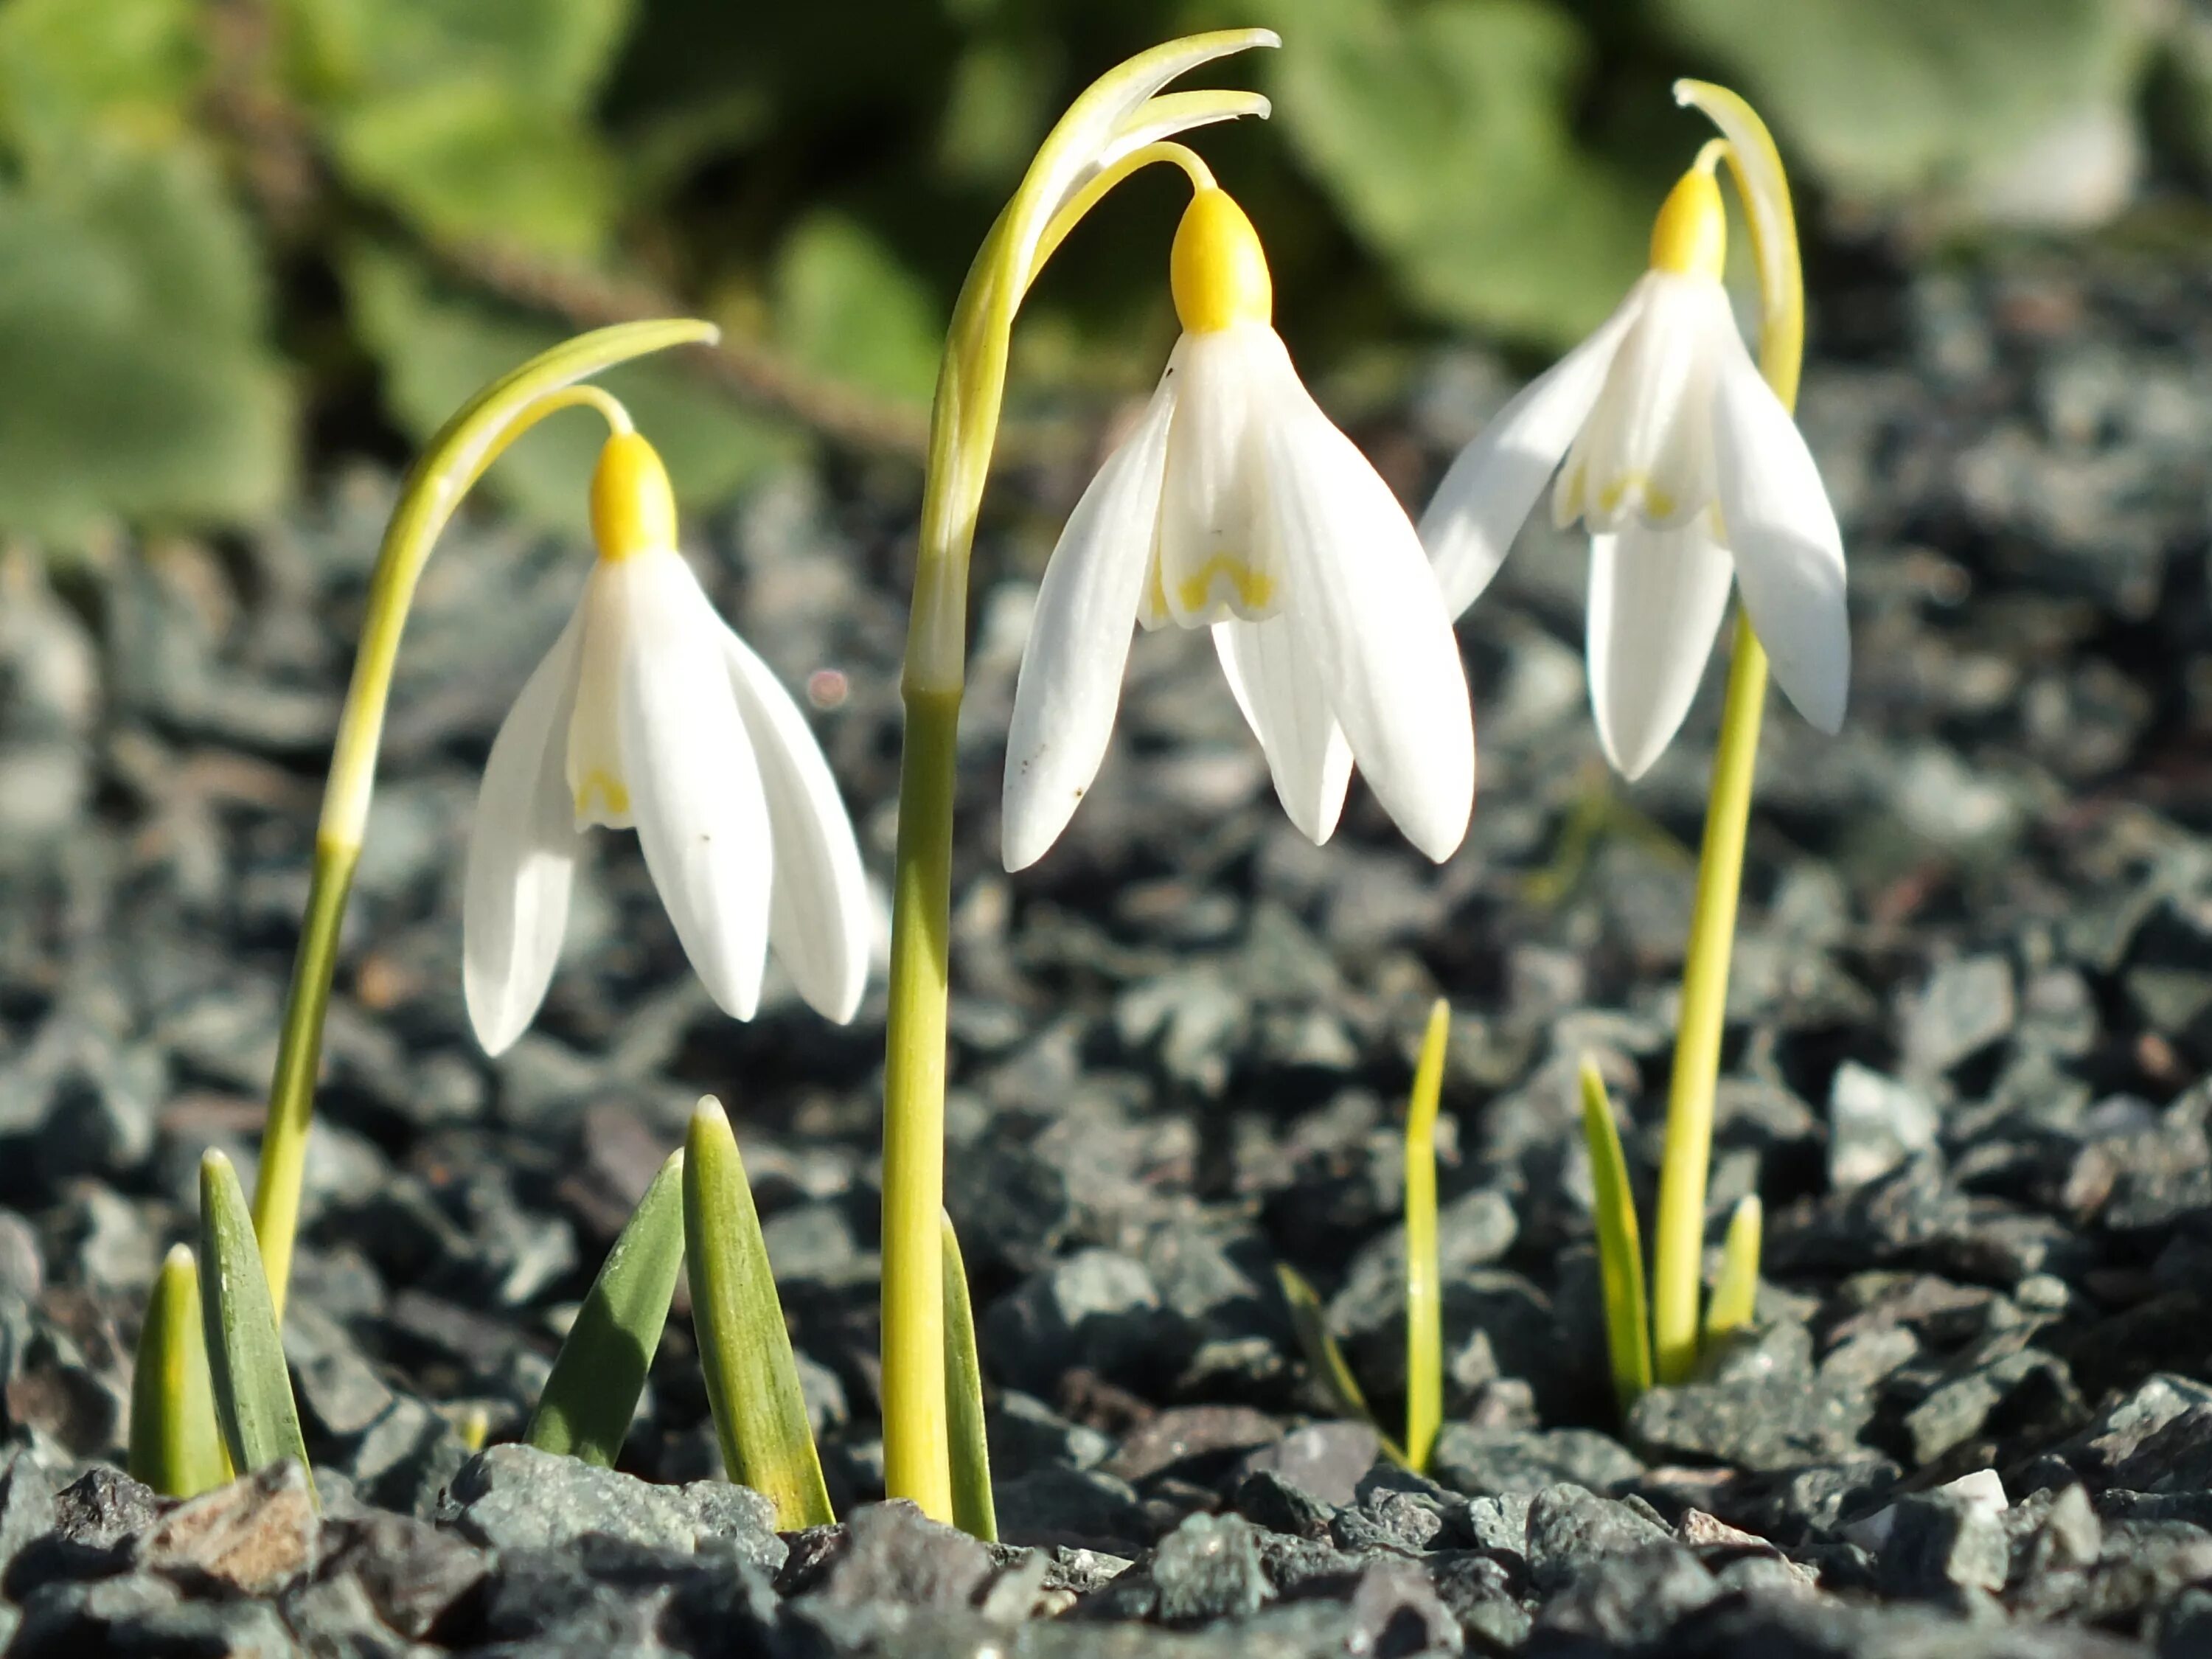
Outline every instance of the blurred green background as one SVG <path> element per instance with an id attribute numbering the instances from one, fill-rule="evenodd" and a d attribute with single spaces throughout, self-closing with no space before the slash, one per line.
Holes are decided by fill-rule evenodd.
<path id="1" fill-rule="evenodd" d="M 1382 378 L 1440 337 L 1474 337 L 1534 354 L 1585 329 L 1638 270 L 1652 208 L 1705 133 L 1667 94 L 1678 73 L 1725 80 L 1763 106 L 1797 173 L 1816 246 L 1874 239 L 1917 250 L 1968 248 L 1991 234 L 2077 235 L 2154 216 L 2193 237 L 2211 144 L 2212 12 L 2172 0 L 5 0 L 0 6 L 0 529 L 66 544 L 114 525 L 227 527 L 266 519 L 338 456 L 400 456 L 478 384 L 556 336 L 625 315 L 690 310 L 721 322 L 731 345 L 716 363 L 634 370 L 622 386 L 696 506 L 725 500 L 763 465 L 823 441 L 893 453 L 912 447 L 925 415 L 939 334 L 965 264 L 1049 120 L 1087 79 L 1131 52 L 1188 29 L 1264 22 L 1283 33 L 1285 50 L 1229 61 L 1213 78 L 1269 93 L 1276 118 L 1196 139 L 1257 220 L 1276 267 L 1279 319 L 1303 361 L 1345 381 Z M 1183 186 L 1164 174 L 1129 187 L 1070 241 L 1024 316 L 1016 398 L 1109 398 L 1150 381 L 1172 333 L 1164 259 Z M 503 463 L 498 487 L 524 513 L 574 524 L 592 438 L 577 424 Z"/>

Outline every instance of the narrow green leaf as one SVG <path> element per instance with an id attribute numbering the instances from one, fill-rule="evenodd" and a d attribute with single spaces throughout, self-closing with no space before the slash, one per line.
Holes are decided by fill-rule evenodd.
<path id="1" fill-rule="evenodd" d="M 1763 1206 L 1756 1194 L 1741 1199 L 1733 1213 L 1725 1239 L 1722 1269 L 1708 1305 L 1704 1336 L 1706 1346 L 1752 1323 L 1756 1297 L 1763 1230 Z"/>
<path id="2" fill-rule="evenodd" d="M 1410 1467 L 1402 1449 L 1381 1429 L 1327 1324 L 1322 1304 L 1310 1283 L 1288 1264 L 1278 1263 L 1275 1269 L 1291 1317 L 1294 1332 L 1307 1363 L 1337 1409 L 1346 1419 L 1367 1424 L 1375 1430 L 1385 1454 L 1400 1465 Z"/>
<path id="3" fill-rule="evenodd" d="M 210 1149 L 201 1164 L 201 1283 L 204 1327 L 217 1417 L 233 1467 L 246 1473 L 289 1457 L 310 1470 L 266 1279 L 242 1189 L 228 1158 Z"/>
<path id="4" fill-rule="evenodd" d="M 1449 1030 L 1449 1006 L 1439 997 L 1431 1009 L 1408 1103 L 1404 1157 L 1407 1361 L 1407 1418 L 1405 1449 L 1409 1466 L 1418 1472 L 1425 1468 L 1441 1425 L 1443 1373 L 1435 1133 Z"/>
<path id="5" fill-rule="evenodd" d="M 1603 1080 L 1595 1066 L 1585 1060 L 1580 1071 L 1584 1132 L 1592 1165 L 1595 1223 L 1610 1357 L 1617 1397 L 1623 1413 L 1652 1384 L 1652 1363 L 1639 1231 L 1623 1151 Z"/>
<path id="6" fill-rule="evenodd" d="M 953 1224 L 948 1214 L 941 1222 L 945 1318 L 945 1362 L 954 1524 L 986 1543 L 998 1539 L 982 1398 L 982 1386 L 971 1304 L 964 1265 Z"/>
<path id="7" fill-rule="evenodd" d="M 131 1474 L 167 1497 L 187 1498 L 228 1482 L 233 1475 L 216 1419 L 195 1261 L 191 1248 L 180 1243 L 172 1248 L 154 1282 L 137 1348 L 131 1395 L 128 1465 Z"/>
<path id="8" fill-rule="evenodd" d="M 728 1476 L 763 1493 L 775 1504 L 780 1529 L 793 1530 L 835 1522 L 810 1428 L 793 1350 L 736 1139 L 720 1103 L 703 1096 L 693 1115 L 686 1142 L 683 1175 L 685 1245 L 690 1266 L 693 1315 L 713 1413 Z"/>
<path id="9" fill-rule="evenodd" d="M 626 1437 L 667 1317 L 684 1254 L 683 1154 L 680 1150 L 669 1157 L 611 1249 L 557 1356 L 526 1436 L 528 1443 L 544 1451 L 568 1455 L 602 1467 L 611 1467 Z"/>

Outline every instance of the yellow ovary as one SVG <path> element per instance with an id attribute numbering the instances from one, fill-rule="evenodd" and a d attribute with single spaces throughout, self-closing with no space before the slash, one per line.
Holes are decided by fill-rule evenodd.
<path id="1" fill-rule="evenodd" d="M 1697 161 L 1670 191 L 1656 219 L 1650 243 L 1650 267 L 1654 270 L 1719 282 L 1725 265 L 1726 216 L 1714 168 L 1726 145 L 1717 139 L 1705 145 Z"/>
<path id="2" fill-rule="evenodd" d="M 605 442 L 590 486 L 591 525 L 601 558 L 616 562 L 641 551 L 674 548 L 678 525 L 672 489 L 663 463 L 649 442 L 635 432 L 617 432 Z"/>
<path id="3" fill-rule="evenodd" d="M 1176 231 L 1170 253 L 1170 286 L 1178 318 L 1187 333 L 1212 333 L 1243 322 L 1270 323 L 1272 315 L 1272 283 L 1263 249 L 1249 217 L 1225 191 L 1210 187 L 1195 191 Z"/>

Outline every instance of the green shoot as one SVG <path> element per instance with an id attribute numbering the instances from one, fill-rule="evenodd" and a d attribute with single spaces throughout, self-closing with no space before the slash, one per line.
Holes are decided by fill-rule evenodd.
<path id="1" fill-rule="evenodd" d="M 1750 1325 L 1753 1316 L 1762 1242 L 1763 1207 L 1759 1198 L 1753 1193 L 1742 1198 L 1735 1209 L 1726 1235 L 1721 1273 L 1708 1304 L 1704 1334 L 1705 1351 L 1712 1352 L 1721 1338 Z"/>
<path id="2" fill-rule="evenodd" d="M 1442 1423 L 1443 1370 L 1435 1133 L 1449 1030 L 1449 1005 L 1439 997 L 1431 1009 L 1409 1098 L 1404 1153 L 1407 1391 L 1405 1453 L 1408 1468 L 1424 1470 Z"/>
<path id="3" fill-rule="evenodd" d="M 942 1241 L 945 1304 L 945 1364 L 954 1524 L 987 1543 L 998 1539 L 983 1406 L 981 1373 L 969 1286 L 956 1233 L 949 1215 L 943 1219 Z"/>
<path id="4" fill-rule="evenodd" d="M 1289 1266 L 1278 1262 L 1276 1271 L 1291 1318 L 1294 1332 L 1310 1368 L 1343 1418 L 1366 1424 L 1375 1431 L 1384 1455 L 1402 1467 L 1412 1468 L 1403 1449 L 1381 1429 L 1327 1324 L 1321 1301 L 1309 1282 Z"/>
<path id="5" fill-rule="evenodd" d="M 1652 1364 L 1639 1228 L 1621 1143 L 1603 1079 L 1594 1065 L 1585 1060 L 1580 1070 L 1584 1133 L 1591 1163 L 1596 1231 L 1610 1360 L 1617 1398 L 1623 1413 L 1652 1383 Z"/>
<path id="6" fill-rule="evenodd" d="M 679 1150 L 666 1160 L 610 1251 L 560 1351 L 526 1436 L 531 1446 L 611 1468 L 625 1439 L 664 1328 L 684 1255 L 684 1154 Z"/>
<path id="7" fill-rule="evenodd" d="M 269 1286 L 243 1191 L 228 1158 L 212 1149 L 203 1157 L 200 1177 L 201 1231 L 200 1272 L 204 1331 L 216 1412 L 231 1464 L 240 1472 L 255 1471 L 287 1457 L 299 1462 L 313 1494 L 311 1468 L 294 1401 Z"/>
<path id="8" fill-rule="evenodd" d="M 690 1126 L 682 1171 L 685 1249 L 690 1261 L 693 1315 L 712 1412 L 727 1474 L 767 1496 L 775 1507 L 779 1531 L 835 1522 L 810 1426 L 794 1356 L 738 1145 L 722 1107 L 711 1097 L 701 1098 Z"/>
<path id="9" fill-rule="evenodd" d="M 128 1468 L 131 1474 L 167 1497 L 186 1498 L 229 1481 L 233 1474 L 217 1425 L 195 1260 L 190 1247 L 179 1243 L 171 1249 L 154 1283 L 137 1348 L 131 1402 Z"/>

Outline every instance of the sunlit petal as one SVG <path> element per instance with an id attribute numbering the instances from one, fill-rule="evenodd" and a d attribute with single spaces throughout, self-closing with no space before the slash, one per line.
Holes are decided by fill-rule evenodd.
<path id="1" fill-rule="evenodd" d="M 1420 521 L 1420 538 L 1430 553 L 1449 612 L 1456 618 L 1477 599 L 1493 578 L 1536 501 L 1589 415 L 1616 352 L 1644 301 L 1640 285 L 1592 335 L 1510 400 L 1453 462 Z"/>
<path id="2" fill-rule="evenodd" d="M 1717 327 L 1732 328 L 1724 289 L 1710 281 L 1653 270 L 1638 283 L 1645 301 L 1613 358 L 1601 390 L 1563 465 L 1553 504 L 1553 521 L 1562 526 L 1579 515 L 1594 533 L 1611 532 L 1637 517 L 1655 523 L 1682 523 L 1710 502 L 1710 452 L 1704 443 L 1711 407 L 1711 356 Z"/>
<path id="3" fill-rule="evenodd" d="M 1267 403 L 1282 348 L 1270 328 L 1249 325 L 1182 336 L 1170 362 L 1177 387 L 1160 501 L 1158 568 L 1152 601 L 1182 626 L 1197 626 L 1235 617 L 1255 621 L 1273 615 L 1279 600 L 1279 574 L 1272 568 L 1258 502 L 1264 484 L 1255 434 L 1280 414 Z"/>
<path id="4" fill-rule="evenodd" d="M 1629 781 L 1639 777 L 1661 754 L 1679 728 L 1695 696 L 1728 602 L 1734 571 L 1730 559 L 1702 524 L 1665 531 L 1632 524 L 1620 533 L 1592 538 L 1587 649 L 1591 699 L 1602 746 L 1614 768 Z"/>
<path id="5" fill-rule="evenodd" d="M 1441 862 L 1464 838 L 1474 792 L 1474 747 L 1468 690 L 1450 621 L 1425 554 L 1401 505 L 1361 453 L 1315 405 L 1283 357 L 1275 386 L 1266 393 L 1275 412 L 1266 424 L 1268 496 L 1275 516 L 1286 616 L 1309 672 L 1320 679 L 1358 766 L 1386 811 L 1416 847 Z"/>
<path id="6" fill-rule="evenodd" d="M 1027 867 L 1058 838 L 1097 774 L 1112 730 L 1135 617 L 1153 554 L 1168 436 L 1176 403 L 1176 376 L 1164 378 L 1139 428 L 1106 462 L 1079 501 L 1047 566 L 1019 670 L 1008 738 L 1002 798 L 1002 857 L 1009 871 Z"/>
<path id="7" fill-rule="evenodd" d="M 671 552 L 638 554 L 604 568 L 624 583 L 630 623 L 622 664 L 617 723 L 639 840 L 650 873 L 690 960 L 717 1005 L 738 1018 L 750 1018 L 757 1006 L 769 937 L 774 843 L 760 773 L 730 680 L 720 620 L 681 556 Z"/>
<path id="8" fill-rule="evenodd" d="M 1295 827 L 1317 845 L 1328 842 L 1340 820 L 1352 765 L 1352 749 L 1329 708 L 1327 688 L 1304 654 L 1287 617 L 1255 623 L 1231 621 L 1216 624 L 1211 630 L 1231 693 L 1266 757 L 1278 798 Z"/>
<path id="9" fill-rule="evenodd" d="M 865 872 L 849 816 L 825 757 L 799 706 L 771 670 L 735 633 L 723 626 L 720 635 L 740 716 L 749 734 L 766 802 L 773 851 L 773 881 L 769 927 L 770 945 L 804 999 L 817 1011 L 841 1024 L 849 1021 L 859 1006 L 866 979 L 872 918 Z"/>
<path id="10" fill-rule="evenodd" d="M 577 839 L 564 764 L 565 735 L 574 701 L 583 620 L 580 611 L 531 676 L 495 738 L 483 775 L 468 849 L 464 887 L 463 957 L 465 1000 L 478 1042 L 490 1055 L 504 1052 L 526 1029 L 544 999 L 556 963 L 568 912 Z"/>
<path id="11" fill-rule="evenodd" d="M 1841 533 L 1812 456 L 1797 427 L 1739 343 L 1722 358 L 1715 412 L 1719 497 L 1725 535 L 1751 623 L 1769 655 L 1775 680 L 1810 724 L 1830 734 L 1840 729 L 1850 679 L 1850 647 Z"/>

